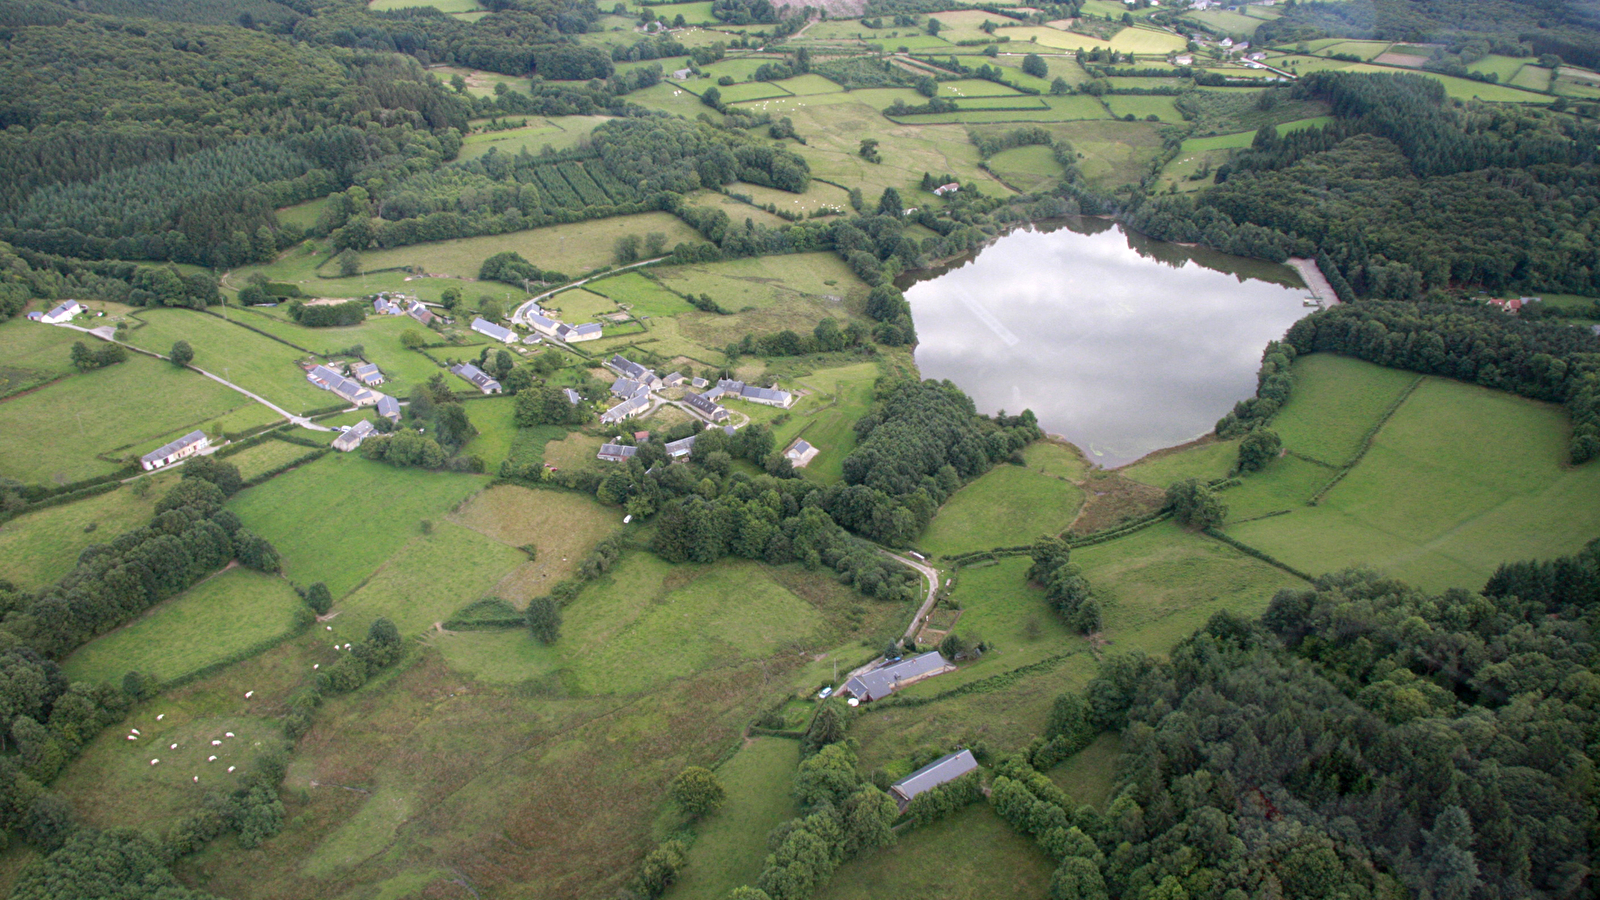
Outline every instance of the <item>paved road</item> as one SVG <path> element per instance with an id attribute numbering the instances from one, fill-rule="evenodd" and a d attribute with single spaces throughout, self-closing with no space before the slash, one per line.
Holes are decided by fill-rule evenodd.
<path id="1" fill-rule="evenodd" d="M 267 407 L 296 425 L 317 431 L 330 432 L 334 429 L 316 424 L 306 417 L 295 415 L 260 396 L 211 372 L 189 365 L 187 367 Z M 100 329 L 89 329 L 67 323 L 61 323 L 56 327 L 62 327 L 81 332 L 111 343 L 117 343 L 135 352 L 170 362 L 169 357 L 155 352 L 142 349 L 99 333 Z"/>
<path id="2" fill-rule="evenodd" d="M 593 280 L 606 277 L 626 270 L 659 262 L 668 258 L 664 256 L 638 262 L 617 268 L 568 283 L 535 296 L 519 305 L 513 313 L 511 317 L 514 322 L 520 322 L 525 325 L 529 324 L 526 318 L 529 307 L 535 305 L 541 300 L 560 292 L 581 286 Z M 553 341 L 547 335 L 545 341 Z M 558 340 L 553 343 L 562 344 Z"/>
<path id="3" fill-rule="evenodd" d="M 906 565 L 922 574 L 928 583 L 926 598 L 914 617 L 903 637 L 903 642 L 911 641 L 930 612 L 936 600 L 941 576 L 936 568 L 880 547 L 880 552 Z"/>

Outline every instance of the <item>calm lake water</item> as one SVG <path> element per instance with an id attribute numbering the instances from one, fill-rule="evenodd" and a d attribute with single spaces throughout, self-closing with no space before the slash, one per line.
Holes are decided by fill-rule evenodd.
<path id="1" fill-rule="evenodd" d="M 903 284 L 921 341 L 914 357 L 924 377 L 951 380 L 973 397 L 980 412 L 1033 410 L 1045 431 L 1065 436 L 1103 467 L 1114 467 L 1205 434 L 1239 400 L 1252 396 L 1263 347 L 1312 310 L 1301 303 L 1309 294 L 1290 268 L 1146 239 L 1103 220 L 1076 220 L 1012 233 L 972 256 L 942 268 L 914 273 L 914 283 Z"/>

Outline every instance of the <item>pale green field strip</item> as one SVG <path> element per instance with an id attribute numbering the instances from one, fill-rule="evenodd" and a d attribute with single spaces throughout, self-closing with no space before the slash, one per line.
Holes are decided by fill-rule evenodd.
<path id="1" fill-rule="evenodd" d="M 590 290 L 629 307 L 629 311 L 637 315 L 665 317 L 687 312 L 693 309 L 686 301 L 642 275 L 631 272 L 589 283 Z"/>
<path id="2" fill-rule="evenodd" d="M 1065 172 L 1049 146 L 1030 146 L 1008 149 L 988 159 L 988 168 L 1012 187 L 1024 191 L 1038 190 L 1061 178 Z"/>
<path id="3" fill-rule="evenodd" d="M 1167 123 L 1183 122 L 1183 118 L 1176 108 L 1176 98 L 1169 96 L 1110 96 L 1104 99 L 1112 114 L 1120 118 L 1132 115 L 1137 119 L 1143 120 L 1150 116 L 1154 116 L 1160 121 Z"/>
<path id="4" fill-rule="evenodd" d="M 140 312 L 137 317 L 145 325 L 128 330 L 126 340 L 133 345 L 165 355 L 177 340 L 186 340 L 194 350 L 193 365 L 224 378 L 294 413 L 341 404 L 340 398 L 311 384 L 299 364 L 307 356 L 298 350 L 215 315 L 180 309 L 148 309 Z"/>
<path id="5" fill-rule="evenodd" d="M 473 133 L 464 138 L 460 159 L 465 161 L 479 158 L 493 148 L 497 153 L 515 155 L 525 150 L 536 155 L 546 146 L 559 150 L 572 149 L 591 134 L 595 127 L 610 118 L 606 116 L 562 116 L 546 118 L 535 116 L 509 116 L 513 121 L 528 120 L 528 126 L 498 131 Z"/>
<path id="6" fill-rule="evenodd" d="M 680 243 L 703 243 L 704 239 L 681 220 L 666 212 L 650 212 L 568 224 L 555 225 L 509 233 L 413 245 L 362 253 L 362 266 L 367 269 L 415 265 L 428 272 L 475 279 L 484 258 L 508 250 L 518 252 L 537 266 L 556 270 L 574 276 L 614 261 L 616 239 L 630 235 L 643 239 L 650 231 L 666 234 L 669 249 Z"/>
<path id="7" fill-rule="evenodd" d="M 1116 772 L 1123 746 L 1121 735 L 1114 733 L 1103 733 L 1086 748 L 1049 772 L 1051 779 L 1077 803 L 1088 805 L 1103 813 L 1111 801 Z"/>
<path id="8" fill-rule="evenodd" d="M 310 229 L 315 223 L 318 216 L 328 203 L 328 199 L 324 197 L 276 210 L 276 216 L 281 225 L 291 225 L 306 230 Z"/>
<path id="9" fill-rule="evenodd" d="M 413 8 L 433 8 L 449 14 L 486 11 L 476 0 L 370 0 L 367 7 L 374 11 L 386 11 Z"/>
<path id="10" fill-rule="evenodd" d="M 768 850 L 766 836 L 771 829 L 797 813 L 792 784 L 800 758 L 798 742 L 775 737 L 755 737 L 715 772 L 727 793 L 722 807 L 700 824 L 683 873 L 665 897 L 669 900 L 724 900 L 735 887 L 756 881 Z"/>
<path id="11" fill-rule="evenodd" d="M 1500 562 L 1570 553 L 1600 532 L 1600 509 L 1592 501 L 1600 487 L 1600 465 L 1564 466 L 1569 425 L 1559 408 L 1460 383 L 1429 377 L 1394 413 L 1359 464 L 1313 508 L 1298 508 L 1287 514 L 1229 526 L 1228 534 L 1313 575 L 1357 564 L 1370 565 L 1432 591 L 1454 586 L 1476 591 Z M 1281 459 L 1260 474 L 1270 479 L 1295 479 L 1299 465 L 1274 473 Z"/>
<path id="12" fill-rule="evenodd" d="M 1195 138 L 1184 141 L 1180 153 L 1184 155 L 1226 149 L 1242 149 L 1250 146 L 1254 138 L 1255 131 L 1249 131 L 1203 138 Z M 1303 128 L 1320 127 L 1333 121 L 1332 117 L 1315 117 L 1280 124 L 1275 127 L 1280 135 Z"/>
<path id="13" fill-rule="evenodd" d="M 291 630 L 301 600 L 284 578 L 234 567 L 149 610 L 134 621 L 88 643 L 69 656 L 62 667 L 70 680 L 118 683 L 127 671 L 136 671 L 167 682 L 223 660 Z"/>
<path id="14" fill-rule="evenodd" d="M 276 468 L 293 462 L 315 452 L 310 448 L 288 442 L 269 439 L 257 445 L 226 457 L 226 462 L 237 467 L 242 477 L 248 481 Z"/>
<path id="15" fill-rule="evenodd" d="M 282 557 L 285 576 L 302 585 L 324 580 L 337 600 L 370 575 L 419 532 L 421 520 L 428 519 L 437 525 L 450 509 L 485 485 L 488 476 L 403 469 L 361 459 L 358 454 L 335 453 L 243 492 L 229 502 L 246 526 L 272 542 Z"/>
<path id="16" fill-rule="evenodd" d="M 986 803 L 980 802 L 936 823 L 910 831 L 894 844 L 839 867 L 830 881 L 815 893 L 816 900 L 881 900 L 886 897 L 936 896 L 944 900 L 989 900 L 1000 897 L 1044 897 L 1055 865 L 1031 840 L 1001 821 Z"/>
<path id="17" fill-rule="evenodd" d="M 456 524 L 439 522 L 430 533 L 417 535 L 401 547 L 355 592 L 337 601 L 336 607 L 341 613 L 340 629 L 345 633 L 364 633 L 367 623 L 380 616 L 389 618 L 407 636 L 419 635 L 467 604 L 486 595 L 492 587 L 527 558 L 521 552 Z"/>
<path id="18" fill-rule="evenodd" d="M 1126 478 L 1145 484 L 1164 489 L 1176 481 L 1192 477 L 1206 482 L 1227 477 L 1237 460 L 1238 440 L 1210 442 L 1168 452 L 1159 451 L 1119 470 Z"/>
<path id="19" fill-rule="evenodd" d="M 907 124 L 976 124 L 998 122 L 1048 122 L 1081 119 L 1104 119 L 1111 115 L 1097 98 L 1081 95 L 1057 96 L 1026 99 L 1043 101 L 1045 108 L 1002 109 L 994 110 L 983 109 L 961 110 L 949 113 L 923 114 L 897 117 Z M 973 106 L 984 104 L 983 100 L 968 101 Z"/>
<path id="20" fill-rule="evenodd" d="M 110 492 L 25 514 L 0 525 L 0 577 L 25 590 L 37 590 L 57 581 L 71 571 L 83 549 L 92 544 L 109 542 L 122 533 L 148 523 L 156 501 L 164 490 L 164 482 L 161 488 L 152 489 L 142 497 L 126 486 Z"/>
<path id="21" fill-rule="evenodd" d="M 254 402 L 212 380 L 132 352 L 127 362 L 72 376 L 0 403 L 6 427 L 0 429 L 0 476 L 30 482 L 68 483 L 117 471 L 122 465 L 98 458 L 96 454 L 109 453 L 122 457 L 134 456 L 184 432 L 213 425 L 214 421 Z"/>
<path id="22" fill-rule="evenodd" d="M 69 329 L 42 325 L 18 316 L 0 325 L 0 399 L 74 372 L 70 362 L 70 348 L 76 340 L 87 340 L 84 336 Z"/>

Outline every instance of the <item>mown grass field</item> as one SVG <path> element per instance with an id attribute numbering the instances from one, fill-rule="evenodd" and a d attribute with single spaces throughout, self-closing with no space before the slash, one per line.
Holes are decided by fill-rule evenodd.
<path id="1" fill-rule="evenodd" d="M 668 249 L 679 243 L 699 243 L 704 240 L 687 225 L 669 213 L 651 212 L 576 223 L 550 226 L 505 234 L 466 238 L 366 252 L 362 254 L 362 267 L 367 270 L 400 266 L 418 266 L 427 272 L 475 278 L 484 259 L 496 253 L 509 250 L 518 252 L 535 265 L 575 276 L 613 262 L 616 240 L 630 234 L 643 240 L 651 231 L 666 234 Z"/>
<path id="2" fill-rule="evenodd" d="M 515 400 L 509 397 L 502 397 L 470 403 L 465 406 L 469 419 L 478 432 L 461 451 L 465 454 L 479 456 L 485 463 L 487 472 L 497 472 L 500 463 L 510 456 L 517 429 L 514 418 Z"/>
<path id="3" fill-rule="evenodd" d="M 1600 511 L 1592 501 L 1600 487 L 1600 465 L 1565 466 L 1568 422 L 1559 408 L 1456 382 L 1430 377 L 1404 402 L 1381 430 L 1361 462 L 1314 507 L 1228 527 L 1228 534 L 1314 575 L 1353 565 L 1369 565 L 1433 591 L 1452 586 L 1478 590 L 1500 562 L 1570 553 L 1600 532 Z"/>
<path id="4" fill-rule="evenodd" d="M 982 801 L 942 821 L 905 833 L 895 844 L 840 867 L 827 885 L 816 892 L 817 900 L 877 900 L 893 896 L 935 896 L 949 900 L 988 900 L 1000 897 L 1044 897 L 1055 864 L 1029 839 L 1009 827 Z"/>
<path id="5" fill-rule="evenodd" d="M 96 457 L 101 453 L 122 457 L 135 456 L 191 429 L 206 428 L 231 411 L 253 403 L 237 393 L 195 373 L 176 369 L 164 362 L 131 353 L 127 362 L 62 379 L 38 390 L 6 399 L 0 406 L 6 427 L 0 429 L 0 475 L 28 482 L 65 483 L 110 473 L 121 467 Z"/>
<path id="6" fill-rule="evenodd" d="M 576 146 L 590 135 L 594 128 L 610 118 L 606 116 L 510 116 L 511 121 L 528 121 L 525 126 L 503 130 L 479 132 L 464 137 L 460 159 L 469 160 L 481 157 L 492 149 L 501 154 L 516 155 L 524 150 L 537 154 L 547 145 L 557 150 L 567 150 Z"/>
<path id="7" fill-rule="evenodd" d="M 0 525 L 0 579 L 9 580 L 21 589 L 34 590 L 55 582 L 71 570 L 83 549 L 93 543 L 107 543 L 123 532 L 148 523 L 156 501 L 160 498 L 169 479 L 163 477 L 161 487 L 151 489 L 142 496 L 126 485 L 113 491 L 62 505 L 31 512 Z"/>
<path id="8" fill-rule="evenodd" d="M 755 882 L 768 851 L 766 835 L 774 827 L 797 813 L 792 784 L 800 758 L 798 741 L 758 736 L 715 771 L 727 794 L 723 807 L 695 828 L 697 833 L 683 874 L 665 897 L 669 900 L 724 900 L 735 887 Z"/>
<path id="9" fill-rule="evenodd" d="M 1103 812 L 1111 801 L 1116 769 L 1122 750 L 1121 736 L 1113 732 L 1101 735 L 1085 749 L 1050 771 L 1051 778 L 1076 803 L 1087 804 Z"/>
<path id="10" fill-rule="evenodd" d="M 1017 189 L 1025 191 L 1035 190 L 1061 178 L 1065 172 L 1050 147 L 1030 146 L 1005 150 L 991 157 L 987 162 L 988 167 L 998 176 Z"/>
<path id="11" fill-rule="evenodd" d="M 193 311 L 176 309 L 151 309 L 140 312 L 136 318 L 145 325 L 129 329 L 127 342 L 164 355 L 178 339 L 188 341 L 194 351 L 193 365 L 231 381 L 294 413 L 342 403 L 338 397 L 309 383 L 298 364 L 306 355 L 297 350 L 217 316 Z"/>
<path id="12" fill-rule="evenodd" d="M 279 440 L 267 440 L 261 443 L 226 457 L 226 462 L 236 466 L 245 480 L 250 480 L 266 472 L 305 457 L 315 451 L 310 448 Z"/>
<path id="13" fill-rule="evenodd" d="M 723 308 L 734 312 L 763 309 L 786 302 L 848 296 L 854 291 L 865 291 L 865 286 L 836 254 L 831 252 L 813 252 L 774 257 L 743 259 L 687 266 L 662 267 L 653 270 L 654 276 L 673 290 L 692 295 L 708 294 Z"/>
<path id="14" fill-rule="evenodd" d="M 621 514 L 586 496 L 564 491 L 535 490 L 509 485 L 499 485 L 481 493 L 451 516 L 449 520 L 509 547 L 533 546 L 536 558 L 522 563 L 497 589 L 499 595 L 518 602 L 548 591 L 551 584 L 574 575 L 580 562 L 601 539 L 620 527 Z"/>
<path id="15" fill-rule="evenodd" d="M 1027 466 L 1000 464 L 950 497 L 917 544 L 929 553 L 941 555 L 1034 543 L 1041 535 L 1058 535 L 1071 524 L 1083 502 L 1084 493 L 1074 482 L 1086 467 L 1080 455 L 1070 448 L 1042 441 L 1026 449 Z"/>
<path id="16" fill-rule="evenodd" d="M 387 617 L 407 636 L 420 634 L 464 606 L 491 593 L 493 586 L 526 559 L 520 551 L 489 539 L 470 529 L 441 521 L 430 533 L 413 536 L 355 591 L 339 600 L 334 608 L 342 614 L 337 626 L 345 634 L 363 634 L 368 623 L 379 616 Z"/>
<path id="17" fill-rule="evenodd" d="M 1231 441 L 1213 441 L 1189 445 L 1169 451 L 1159 451 L 1118 470 L 1124 476 L 1141 483 L 1164 489 L 1176 481 L 1190 477 L 1206 481 L 1227 477 L 1237 461 L 1237 440 Z"/>
<path id="18" fill-rule="evenodd" d="M 1083 640 L 1073 633 L 1050 608 L 1041 589 L 1027 583 L 1026 574 L 1032 561 L 1026 556 L 1002 559 L 996 563 L 963 568 L 951 599 L 961 607 L 952 630 L 970 641 L 979 638 L 994 645 L 996 654 L 986 654 L 982 663 L 967 667 L 985 677 L 1083 646 Z M 964 679 L 960 674 L 943 676 L 929 682 L 929 689 L 945 690 Z"/>
<path id="19" fill-rule="evenodd" d="M 656 317 L 667 317 L 690 311 L 692 307 L 680 297 L 664 289 L 654 281 L 636 272 L 628 272 L 591 283 L 587 286 L 589 290 L 609 298 L 619 305 L 626 305 L 632 314 Z"/>
<path id="20" fill-rule="evenodd" d="M 282 556 L 285 576 L 302 585 L 324 580 L 337 600 L 356 586 L 418 533 L 424 519 L 438 525 L 452 508 L 481 488 L 489 476 L 424 471 L 392 467 L 360 458 L 359 454 L 331 454 L 237 495 L 229 504 L 247 527 L 271 541 Z"/>
<path id="21" fill-rule="evenodd" d="M 149 610 L 134 621 L 83 646 L 65 660 L 63 668 L 71 680 L 117 683 L 127 671 L 137 671 L 166 682 L 213 664 L 292 629 L 301 600 L 284 578 L 234 567 Z"/>
<path id="22" fill-rule="evenodd" d="M 1292 368 L 1296 386 L 1287 403 L 1270 425 L 1282 438 L 1290 450 L 1336 466 L 1349 462 L 1359 451 L 1363 439 L 1379 422 L 1383 415 L 1418 378 L 1416 374 L 1381 367 L 1332 354 L 1318 353 L 1298 359 Z"/>
<path id="23" fill-rule="evenodd" d="M 820 452 L 802 471 L 806 477 L 830 484 L 842 479 L 842 462 L 858 442 L 853 426 L 871 407 L 873 386 L 881 371 L 874 362 L 855 365 L 823 369 L 783 380 L 810 392 L 794 405 L 789 422 L 774 429 L 776 444 L 781 451 L 798 439 L 804 439 Z"/>

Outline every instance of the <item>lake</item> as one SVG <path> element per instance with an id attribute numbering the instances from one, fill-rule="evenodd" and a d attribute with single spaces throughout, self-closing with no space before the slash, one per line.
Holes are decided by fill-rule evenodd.
<path id="1" fill-rule="evenodd" d="M 1013 232 L 975 254 L 938 269 L 918 271 L 902 282 L 920 339 L 914 358 L 924 378 L 948 379 L 972 396 L 980 413 L 1034 411 L 1043 429 L 1074 442 L 1102 467 L 1114 467 L 1205 434 L 1237 401 L 1253 395 L 1262 349 L 1310 310 L 1301 303 L 1309 294 L 1289 267 L 1146 239 L 1104 220 L 1072 220 Z"/>

